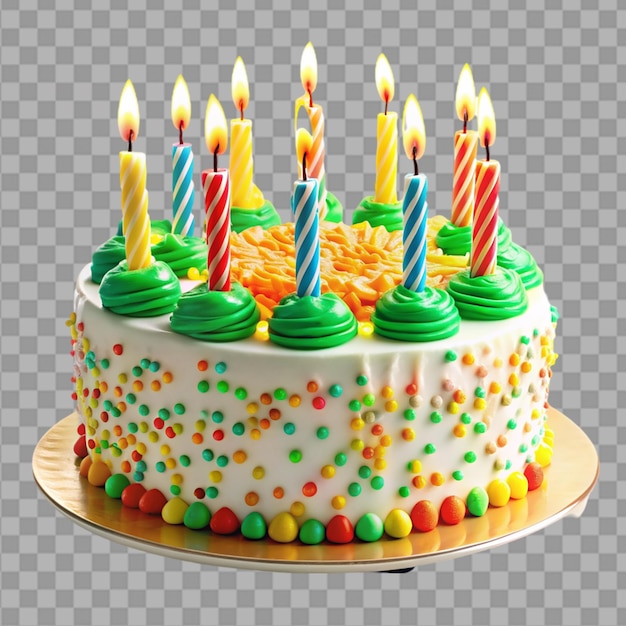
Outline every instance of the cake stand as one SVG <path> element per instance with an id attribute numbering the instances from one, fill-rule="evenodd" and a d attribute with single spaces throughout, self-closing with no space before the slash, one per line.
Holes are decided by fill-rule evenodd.
<path id="1" fill-rule="evenodd" d="M 441 525 L 427 533 L 414 532 L 402 539 L 385 538 L 373 543 L 355 542 L 343 545 L 324 544 L 309 546 L 297 542 L 282 544 L 269 539 L 254 541 L 244 539 L 241 535 L 223 536 L 167 524 L 158 516 L 153 516 L 123 506 L 120 501 L 109 498 L 103 489 L 92 486 L 79 473 L 76 459 L 72 450 L 79 418 L 75 412 L 54 425 L 40 440 L 33 454 L 33 473 L 38 486 L 59 511 L 90 532 L 129 547 L 163 556 L 215 566 L 285 572 L 315 573 L 330 572 L 406 571 L 418 566 L 469 555 L 501 546 L 536 532 L 567 516 L 579 517 L 584 510 L 590 493 L 599 478 L 599 460 L 594 446 L 578 425 L 551 407 L 548 411 L 548 422 L 555 435 L 555 445 L 552 465 L 546 471 L 543 485 L 520 500 L 512 500 L 502 508 L 491 508 L 480 518 L 468 517 L 456 526 Z"/>

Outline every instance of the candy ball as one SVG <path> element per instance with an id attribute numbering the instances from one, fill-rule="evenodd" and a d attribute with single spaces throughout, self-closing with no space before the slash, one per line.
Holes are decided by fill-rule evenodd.
<path id="1" fill-rule="evenodd" d="M 481 517 L 486 513 L 489 505 L 489 497 L 485 489 L 479 486 L 472 488 L 467 497 L 466 502 L 468 510 L 472 516 Z"/>
<path id="2" fill-rule="evenodd" d="M 89 470 L 92 464 L 92 460 L 90 456 L 85 456 L 82 460 L 79 467 L 79 474 L 87 479 Z"/>
<path id="3" fill-rule="evenodd" d="M 532 491 L 540 487 L 544 480 L 544 476 L 543 469 L 540 464 L 535 462 L 531 462 L 525 467 L 524 474 L 528 482 L 528 490 Z"/>
<path id="4" fill-rule="evenodd" d="M 351 542 L 354 538 L 354 530 L 350 521 L 348 518 L 342 515 L 335 515 L 329 522 L 326 529 L 326 536 L 329 542 L 341 544 Z"/>
<path id="5" fill-rule="evenodd" d="M 150 489 L 143 494 L 140 499 L 138 505 L 139 508 L 142 512 L 153 515 L 160 515 L 163 508 L 167 502 L 167 499 L 161 491 L 157 489 Z"/>
<path id="6" fill-rule="evenodd" d="M 387 516 L 384 523 L 384 529 L 387 534 L 388 535 L 394 538 L 399 538 L 406 537 L 411 532 L 413 524 L 409 515 L 404 511 L 400 509 L 393 509 Z"/>
<path id="7" fill-rule="evenodd" d="M 552 448 L 543 443 L 540 444 L 535 453 L 535 461 L 543 467 L 550 465 L 552 458 Z"/>
<path id="8" fill-rule="evenodd" d="M 138 483 L 133 483 L 124 489 L 121 495 L 121 499 L 124 506 L 135 509 L 139 508 L 139 503 L 146 491 L 145 487 Z"/>
<path id="9" fill-rule="evenodd" d="M 240 527 L 240 523 L 237 517 L 232 510 L 226 507 L 222 507 L 211 516 L 210 525 L 211 530 L 217 534 L 222 534 L 227 535 L 232 534 L 238 531 Z"/>
<path id="10" fill-rule="evenodd" d="M 379 540 L 382 536 L 384 531 L 384 526 L 382 520 L 376 515 L 372 513 L 367 513 L 359 519 L 355 527 L 355 533 L 357 537 L 363 541 L 371 542 Z"/>
<path id="11" fill-rule="evenodd" d="M 130 481 L 126 475 L 122 474 L 114 474 L 108 478 L 105 484 L 105 492 L 110 498 L 120 499 L 125 488 L 129 486 Z"/>
<path id="12" fill-rule="evenodd" d="M 302 543 L 310 545 L 315 545 L 320 543 L 325 540 L 326 530 L 324 526 L 319 520 L 313 519 L 309 519 L 305 521 L 300 529 L 299 538 Z"/>
<path id="13" fill-rule="evenodd" d="M 281 512 L 273 518 L 268 527 L 268 535 L 275 541 L 282 543 L 287 543 L 295 540 L 298 535 L 298 525 L 296 519 L 288 512 Z"/>
<path id="14" fill-rule="evenodd" d="M 507 478 L 507 483 L 511 491 L 510 496 L 513 499 L 520 499 L 525 497 L 528 491 L 528 481 L 524 474 L 518 471 L 516 472 L 512 472 Z"/>
<path id="15" fill-rule="evenodd" d="M 495 479 L 488 485 L 487 490 L 490 504 L 495 507 L 505 506 L 509 500 L 511 491 L 509 485 L 505 482 L 499 479 Z"/>
<path id="16" fill-rule="evenodd" d="M 421 500 L 415 504 L 410 515 L 413 525 L 416 529 L 423 532 L 427 532 L 435 528 L 438 523 L 439 514 L 433 503 L 427 500 Z"/>
<path id="17" fill-rule="evenodd" d="M 440 510 L 441 519 L 447 524 L 451 525 L 455 525 L 459 523 L 464 519 L 466 512 L 466 506 L 462 499 L 456 496 L 448 496 L 442 503 Z"/>
<path id="18" fill-rule="evenodd" d="M 90 466 L 87 477 L 90 484 L 99 487 L 104 486 L 107 480 L 111 476 L 111 472 L 107 464 L 100 460 L 96 460 Z"/>
<path id="19" fill-rule="evenodd" d="M 211 514 L 208 508 L 204 503 L 196 501 L 191 504 L 186 510 L 184 514 L 183 522 L 185 526 L 191 529 L 198 530 L 202 529 L 208 526 L 211 518 Z"/>
<path id="20" fill-rule="evenodd" d="M 82 458 L 86 457 L 88 453 L 86 439 L 85 435 L 81 435 L 77 440 L 74 445 L 73 450 L 76 456 L 82 459 Z"/>
<path id="21" fill-rule="evenodd" d="M 189 506 L 185 501 L 180 498 L 176 497 L 168 501 L 164 506 L 161 512 L 162 519 L 169 524 L 176 525 L 183 524 L 185 514 Z"/>
<path id="22" fill-rule="evenodd" d="M 262 515 L 257 512 L 252 512 L 245 517 L 242 522 L 241 529 L 242 535 L 248 539 L 255 540 L 262 539 L 267 534 L 267 525 Z"/>

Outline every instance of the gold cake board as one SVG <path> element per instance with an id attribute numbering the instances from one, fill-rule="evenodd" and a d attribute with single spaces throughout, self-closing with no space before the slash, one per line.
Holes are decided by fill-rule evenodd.
<path id="1" fill-rule="evenodd" d="M 538 531 L 567 516 L 581 516 L 599 473 L 599 460 L 594 445 L 577 425 L 557 410 L 549 408 L 548 422 L 556 437 L 552 464 L 545 472 L 544 485 L 520 500 L 512 500 L 502 508 L 491 508 L 480 518 L 468 517 L 456 526 L 441 525 L 427 533 L 414 532 L 402 539 L 384 539 L 370 543 L 355 542 L 343 545 L 322 544 L 310 546 L 299 543 L 281 544 L 269 539 L 257 541 L 247 540 L 240 535 L 224 536 L 167 524 L 158 516 L 152 516 L 123 506 L 121 501 L 109 498 L 103 489 L 91 485 L 79 473 L 73 446 L 77 436 L 78 415 L 73 413 L 53 426 L 40 440 L 33 454 L 33 473 L 38 486 L 60 512 L 88 531 L 129 547 L 163 556 L 216 566 L 286 572 L 316 573 L 331 572 L 357 572 L 399 570 L 459 557 L 498 547 Z"/>

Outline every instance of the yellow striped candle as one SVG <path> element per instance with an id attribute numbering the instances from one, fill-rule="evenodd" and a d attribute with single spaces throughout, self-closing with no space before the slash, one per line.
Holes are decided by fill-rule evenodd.
<path id="1" fill-rule="evenodd" d="M 137 99 L 132 82 L 128 79 L 121 94 L 118 111 L 118 125 L 120 134 L 124 140 L 128 141 L 128 151 L 120 151 L 120 173 L 121 199 L 126 255 L 129 270 L 144 268 L 151 264 L 150 241 L 150 223 L 148 213 L 148 194 L 146 188 L 146 160 L 145 153 L 132 152 L 132 141 L 136 139 L 139 129 L 139 113 Z"/>
<path id="2" fill-rule="evenodd" d="M 394 76 L 385 54 L 380 54 L 377 60 L 375 74 L 376 84 L 380 97 L 385 103 L 385 112 L 378 115 L 377 124 L 376 175 L 374 201 L 383 204 L 393 204 L 397 202 L 396 180 L 397 176 L 397 154 L 398 150 L 397 113 L 393 112 L 388 112 L 387 107 L 394 94 Z"/>

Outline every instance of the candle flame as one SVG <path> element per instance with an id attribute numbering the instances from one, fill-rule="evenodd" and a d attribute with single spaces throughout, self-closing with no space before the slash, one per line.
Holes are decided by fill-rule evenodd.
<path id="1" fill-rule="evenodd" d="M 207 147 L 210 153 L 215 154 L 220 154 L 224 153 L 227 147 L 228 139 L 226 118 L 222 107 L 218 99 L 212 93 L 208 100 L 205 117 L 205 139 Z"/>
<path id="2" fill-rule="evenodd" d="M 378 92 L 382 100 L 386 103 L 393 99 L 395 86 L 393 73 L 389 63 L 385 55 L 381 53 L 377 60 L 375 68 L 375 81 Z"/>
<path id="3" fill-rule="evenodd" d="M 471 120 L 475 115 L 476 101 L 476 93 L 474 80 L 470 66 L 466 63 L 460 73 L 456 93 L 456 109 L 457 115 L 462 122 L 467 114 L 467 121 Z"/>
<path id="4" fill-rule="evenodd" d="M 188 127 L 191 111 L 190 94 L 185 80 L 182 75 L 179 75 L 175 83 L 172 94 L 171 111 L 172 121 L 176 129 L 180 129 L 180 126 L 184 130 Z"/>
<path id="5" fill-rule="evenodd" d="M 480 141 L 482 147 L 494 145 L 496 137 L 496 124 L 493 106 L 487 90 L 483 87 L 479 94 L 477 108 L 478 130 Z"/>
<path id="6" fill-rule="evenodd" d="M 305 93 L 312 94 L 316 87 L 317 83 L 317 74 L 318 70 L 316 54 L 313 46 L 311 42 L 308 42 L 303 51 L 301 58 L 300 72 L 301 80 Z"/>
<path id="7" fill-rule="evenodd" d="M 121 137 L 126 141 L 135 141 L 138 135 L 140 120 L 138 102 L 132 81 L 128 79 L 125 84 L 121 94 L 118 109 L 118 126 Z"/>
<path id="8" fill-rule="evenodd" d="M 410 94 L 405 103 L 403 114 L 402 129 L 403 127 L 403 143 L 406 154 L 409 159 L 419 159 L 424 153 L 426 141 L 424 120 L 419 102 L 413 94 Z"/>
<path id="9" fill-rule="evenodd" d="M 296 132 L 296 153 L 298 162 L 301 163 L 304 156 L 310 154 L 312 146 L 313 140 L 311 135 L 306 129 L 302 128 L 298 128 Z"/>
<path id="10" fill-rule="evenodd" d="M 239 55 L 236 60 L 233 68 L 231 84 L 232 99 L 235 106 L 238 111 L 242 112 L 247 108 L 249 101 L 249 84 L 244 63 L 241 57 Z"/>

